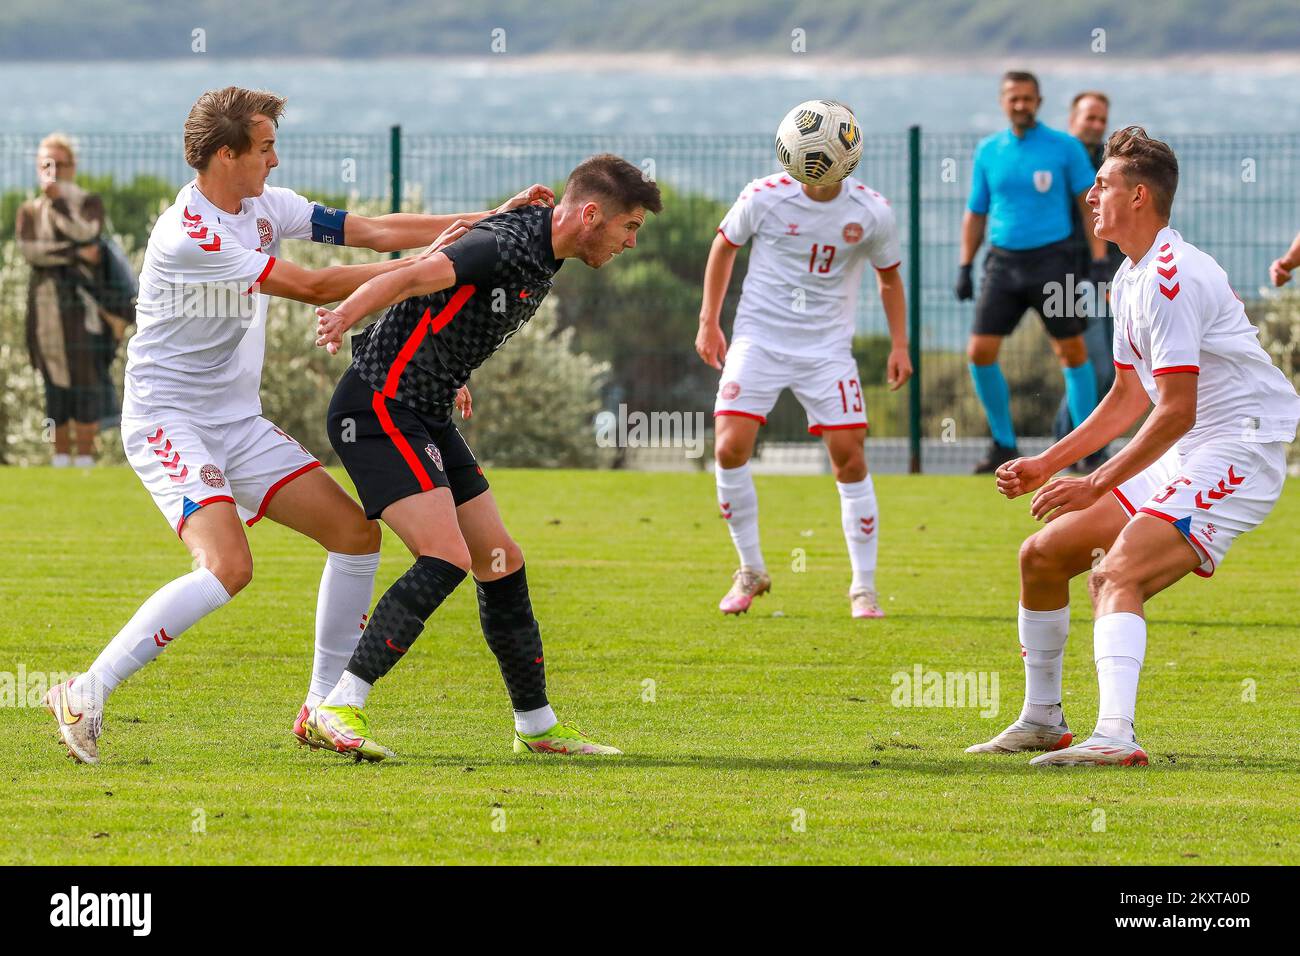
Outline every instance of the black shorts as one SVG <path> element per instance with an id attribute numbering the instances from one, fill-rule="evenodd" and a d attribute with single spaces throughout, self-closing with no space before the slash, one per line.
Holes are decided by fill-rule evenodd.
<path id="1" fill-rule="evenodd" d="M 487 491 L 488 482 L 467 444 L 450 418 L 440 419 L 427 416 L 407 405 L 376 392 L 350 366 L 335 388 L 328 412 L 327 427 L 330 442 L 355 485 L 368 519 L 377 519 L 388 506 L 404 498 L 438 487 L 450 488 L 456 507 Z"/>
<path id="2" fill-rule="evenodd" d="M 57 426 L 62 426 L 71 420 L 86 424 L 99 422 L 103 414 L 103 389 L 89 385 L 81 385 L 63 389 L 45 380 L 45 400 L 46 416 Z"/>
<path id="3" fill-rule="evenodd" d="M 976 307 L 973 334 L 1007 336 L 1014 331 L 1025 311 L 1031 307 L 1039 313 L 1049 335 L 1057 340 L 1081 335 L 1086 327 L 1086 316 L 1080 315 L 1076 305 L 1077 287 L 1088 279 L 1087 273 L 1077 273 L 1078 249 L 1067 240 L 1063 241 L 1032 249 L 1014 251 L 992 246 L 985 258 L 983 281 Z"/>

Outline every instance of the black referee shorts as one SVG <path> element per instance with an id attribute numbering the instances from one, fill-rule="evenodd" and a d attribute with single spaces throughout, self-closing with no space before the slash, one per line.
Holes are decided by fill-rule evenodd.
<path id="1" fill-rule="evenodd" d="M 976 307 L 973 334 L 1007 336 L 1014 331 L 1025 311 L 1031 307 L 1039 313 L 1050 336 L 1057 340 L 1081 335 L 1086 327 L 1086 316 L 1079 315 L 1076 301 L 1078 284 L 1087 280 L 1087 274 L 1075 274 L 1071 283 L 1067 277 L 1076 272 L 1078 260 L 1077 248 L 1067 240 L 1027 250 L 1008 250 L 992 246 L 985 258 L 983 281 Z"/>
<path id="2" fill-rule="evenodd" d="M 450 488 L 457 507 L 489 489 L 482 470 L 452 420 L 431 417 L 373 390 L 350 365 L 335 389 L 328 411 L 327 428 L 330 442 L 355 485 L 368 519 L 377 519 L 388 506 L 404 498 L 438 487 Z"/>

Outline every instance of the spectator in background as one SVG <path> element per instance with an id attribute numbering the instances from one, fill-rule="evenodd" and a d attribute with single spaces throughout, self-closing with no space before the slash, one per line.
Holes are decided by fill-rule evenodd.
<path id="1" fill-rule="evenodd" d="M 73 182 L 76 165 L 74 146 L 66 136 L 55 133 L 44 138 L 37 149 L 37 172 L 40 195 L 21 204 L 16 217 L 16 235 L 19 251 L 32 267 L 27 306 L 27 343 L 32 364 L 42 375 L 45 385 L 47 419 L 54 423 L 54 466 L 63 468 L 73 463 L 70 453 L 75 440 L 77 466 L 93 466 L 96 435 L 104 401 L 108 371 L 103 359 L 106 337 L 112 337 L 89 290 L 94 288 L 101 254 L 99 239 L 104 220 L 104 206 L 99 196 L 84 191 Z"/>
<path id="2" fill-rule="evenodd" d="M 1096 176 L 1082 145 L 1074 137 L 1037 122 L 1036 115 L 1042 101 L 1038 81 L 1032 73 L 1010 71 L 1002 77 L 1000 101 L 1011 128 L 984 138 L 975 151 L 971 190 L 963 220 L 956 296 L 963 301 L 973 297 L 972 263 L 988 229 L 991 248 L 985 259 L 984 278 L 967 352 L 975 390 L 985 410 L 993 440 L 988 457 L 976 466 L 976 473 L 993 473 L 1000 465 L 1019 456 L 1011 414 L 1009 389 L 997 361 L 1003 337 L 1011 335 L 1026 310 L 1033 307 L 1040 314 L 1062 367 L 1072 418 L 1082 423 L 1097 403 L 1096 379 L 1082 336 L 1086 323 L 1074 307 L 1074 296 L 1063 295 L 1075 270 L 1068 204 L 1076 203 L 1086 224 L 1094 217 L 1084 199 Z M 1085 230 L 1095 260 L 1105 258 L 1105 243 Z M 1066 306 L 1056 310 L 1047 304 L 1054 298 Z"/>
<path id="3" fill-rule="evenodd" d="M 1098 294 L 1088 302 L 1095 303 L 1095 313 L 1085 317 L 1086 327 L 1083 335 L 1088 357 L 1095 371 L 1097 396 L 1103 396 L 1110 388 L 1114 379 L 1112 348 L 1113 322 L 1109 311 L 1106 290 L 1125 257 L 1114 243 L 1106 243 L 1106 258 L 1093 263 L 1091 244 L 1078 206 L 1071 201 L 1069 205 L 1072 221 L 1071 240 L 1075 248 L 1076 275 L 1088 277 L 1097 284 Z M 1076 94 L 1071 103 L 1068 132 L 1084 145 L 1094 171 L 1099 169 L 1103 160 L 1109 105 L 1108 97 L 1100 91 L 1086 91 Z M 1061 402 L 1055 422 L 1055 437 L 1058 442 L 1075 426 L 1066 395 Z M 1078 471 L 1089 474 L 1108 459 L 1107 449 L 1103 448 L 1075 466 Z"/>

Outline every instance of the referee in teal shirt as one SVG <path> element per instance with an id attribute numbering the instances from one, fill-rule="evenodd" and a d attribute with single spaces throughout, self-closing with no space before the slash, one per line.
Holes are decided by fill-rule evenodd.
<path id="1" fill-rule="evenodd" d="M 1000 101 L 1012 126 L 983 140 L 975 150 L 971 190 L 962 225 L 957 299 L 973 298 L 972 263 L 987 231 L 990 242 L 968 352 L 975 389 L 985 411 L 993 441 L 988 457 L 977 465 L 975 473 L 986 473 L 1019 456 L 1011 415 L 1009 389 L 997 361 L 1003 337 L 1011 335 L 1026 310 L 1033 307 L 1042 319 L 1062 367 L 1071 416 L 1077 428 L 1097 404 L 1096 378 L 1083 337 L 1087 316 L 1079 314 L 1077 286 L 1087 281 L 1109 281 L 1105 243 L 1092 234 L 1093 213 L 1084 200 L 1096 176 L 1082 143 L 1068 134 L 1035 121 L 1042 97 L 1034 74 L 1013 71 L 1003 75 Z M 1079 206 L 1095 267 L 1085 276 L 1074 275 L 1078 267 L 1077 247 L 1072 244 L 1071 198 Z"/>

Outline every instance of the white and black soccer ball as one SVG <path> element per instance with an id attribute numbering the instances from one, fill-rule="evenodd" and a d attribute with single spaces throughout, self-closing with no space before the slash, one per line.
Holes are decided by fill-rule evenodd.
<path id="1" fill-rule="evenodd" d="M 800 104 L 788 113 L 779 126 L 776 137 L 776 150 L 779 161 L 792 177 L 803 183 L 814 186 L 833 185 L 845 179 L 857 167 L 862 151 L 862 134 L 852 111 L 844 104 L 830 100 L 811 100 Z"/>

